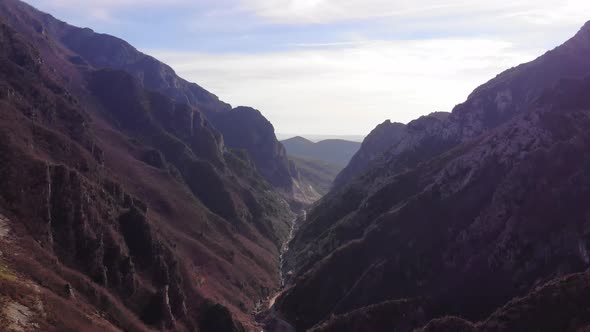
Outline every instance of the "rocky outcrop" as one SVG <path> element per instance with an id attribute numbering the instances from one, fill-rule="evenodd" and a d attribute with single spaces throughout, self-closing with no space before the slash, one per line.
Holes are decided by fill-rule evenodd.
<path id="1" fill-rule="evenodd" d="M 218 113 L 210 116 L 212 122 L 215 128 L 222 132 L 225 141 L 227 145 L 233 148 L 247 151 L 253 161 L 256 165 L 259 172 L 273 185 L 284 190 L 291 191 L 293 179 L 289 165 L 289 161 L 285 149 L 281 143 L 277 141 L 272 124 L 257 110 L 247 107 L 238 107 L 230 111 Z"/>

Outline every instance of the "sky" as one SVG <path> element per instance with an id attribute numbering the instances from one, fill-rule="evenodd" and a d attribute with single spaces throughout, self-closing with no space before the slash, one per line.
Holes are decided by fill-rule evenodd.
<path id="1" fill-rule="evenodd" d="M 273 123 L 276 132 L 282 135 L 366 135 L 378 124 L 386 120 L 406 123 L 422 115 L 437 111 L 452 111 L 453 107 L 466 99 L 470 92 L 504 70 L 534 59 L 573 36 L 590 17 L 590 0 L 445 0 L 95 0 L 28 0 L 30 4 L 74 25 L 87 27 L 125 39 L 137 48 L 172 66 L 181 77 L 200 85 L 234 106 L 246 105 L 258 109 Z"/>

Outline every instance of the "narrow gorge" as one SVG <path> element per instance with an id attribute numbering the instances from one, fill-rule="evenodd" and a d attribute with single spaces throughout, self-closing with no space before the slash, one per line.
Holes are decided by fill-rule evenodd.
<path id="1" fill-rule="evenodd" d="M 331 138 L 315 141 L 297 136 L 280 142 L 266 111 L 244 106 L 233 107 L 197 84 L 183 79 L 168 65 L 116 37 L 71 25 L 18 0 L 0 0 L 0 330 L 14 332 L 45 331 L 124 331 L 237 332 L 478 331 L 590 331 L 590 129 L 590 21 L 570 39 L 532 61 L 510 68 L 478 87 L 450 112 L 429 112 L 405 124 L 380 120 L 362 143 Z M 333 69 L 328 76 L 302 71 L 296 75 L 322 80 L 338 73 Z M 296 63 L 316 64 L 319 58 L 299 56 Z M 299 97 L 301 84 L 288 84 L 288 92 Z M 344 110 L 334 109 L 333 119 L 344 116 Z M 313 107 L 330 108 L 331 103 L 319 103 Z M 315 43 L 296 47 L 317 48 Z M 249 89 L 257 85 L 241 82 Z"/>

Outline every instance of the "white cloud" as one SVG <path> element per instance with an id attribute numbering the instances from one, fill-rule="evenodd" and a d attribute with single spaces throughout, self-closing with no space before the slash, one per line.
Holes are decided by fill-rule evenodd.
<path id="1" fill-rule="evenodd" d="M 91 0 L 87 1 L 73 0 L 26 0 L 32 5 L 44 11 L 62 13 L 76 17 L 76 23 L 86 21 L 84 20 L 115 23 L 120 20 L 115 18 L 117 13 L 121 10 L 133 8 L 139 10 L 147 8 L 164 8 L 185 7 L 191 4 L 191 0 Z"/>
<path id="2" fill-rule="evenodd" d="M 262 19 L 273 23 L 286 24 L 330 23 L 334 22 L 362 20 L 380 18 L 397 18 L 406 20 L 434 19 L 444 17 L 458 19 L 467 19 L 471 16 L 480 15 L 488 17 L 519 16 L 534 23 L 547 24 L 551 22 L 578 22 L 585 19 L 590 11 L 590 1 L 584 0 L 517 0 L 507 1 L 487 0 L 483 1 L 463 0 L 216 0 L 91 0 L 87 1 L 71 0 L 29 0 L 33 4 L 45 8 L 55 8 L 76 9 L 82 15 L 98 12 L 112 14 L 120 9 L 154 7 L 169 8 L 207 8 L 210 12 L 223 11 L 247 11 Z"/>
<path id="3" fill-rule="evenodd" d="M 260 109 L 281 132 L 330 133 L 364 134 L 385 119 L 406 122 L 426 113 L 439 110 L 450 111 L 455 104 L 462 102 L 472 89 L 506 69 L 532 58 L 569 37 L 590 17 L 590 1 L 586 0 L 412 0 L 99 0 L 90 1 L 68 0 L 29 0 L 42 9 L 67 15 L 76 24 L 98 26 L 109 32 L 119 32 L 125 27 L 111 23 L 128 21 L 129 34 L 120 37 L 133 40 L 140 29 L 148 37 L 158 28 L 159 41 L 143 38 L 140 47 L 156 49 L 163 40 L 170 40 L 171 51 L 154 52 L 161 60 L 170 64 L 184 77 L 199 84 L 235 105 L 250 105 Z M 130 16 L 130 11 L 152 13 L 154 8 L 167 12 L 169 19 L 146 24 L 142 15 Z M 218 54 L 177 51 L 188 47 L 217 50 Z M 176 16 L 192 18 L 186 21 L 176 20 Z M 129 28 L 131 24 L 140 24 L 139 28 Z"/>
<path id="4" fill-rule="evenodd" d="M 406 19 L 425 19 L 452 16 L 459 19 L 473 15 L 481 14 L 491 17 L 495 17 L 517 13 L 531 18 L 538 22 L 555 21 L 567 21 L 578 20 L 590 12 L 590 2 L 586 0 L 524 0 L 502 1 L 493 0 L 485 1 L 461 0 L 420 0 L 416 1 L 406 0 L 272 0 L 239 0 L 242 8 L 252 11 L 262 18 L 281 23 L 326 23 L 350 20 L 358 20 L 389 17 L 396 17 Z"/>
<path id="5" fill-rule="evenodd" d="M 181 76 L 201 84 L 224 100 L 235 105 L 249 105 L 260 109 L 275 125 L 277 132 L 298 133 L 365 134 L 385 119 L 407 122 L 421 115 L 435 111 L 450 111 L 455 104 L 462 102 L 474 88 L 503 70 L 533 58 L 533 52 L 520 52 L 513 49 L 511 43 L 482 39 L 441 39 L 421 41 L 383 41 L 365 42 L 339 47 L 302 49 L 289 52 L 244 55 L 240 54 L 222 55 L 157 51 L 151 53 L 176 69 Z"/>
<path id="6" fill-rule="evenodd" d="M 90 8 L 113 9 L 128 7 L 140 7 L 163 6 L 177 6 L 175 5 L 190 3 L 188 0 L 106 0 L 92 1 L 66 0 L 33 0 L 32 3 L 37 3 L 49 5 L 56 7 L 83 7 Z"/>

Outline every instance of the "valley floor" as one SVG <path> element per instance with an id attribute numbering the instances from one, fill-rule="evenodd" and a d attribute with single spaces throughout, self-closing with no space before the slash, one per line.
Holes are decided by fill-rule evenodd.
<path id="1" fill-rule="evenodd" d="M 292 222 L 289 237 L 283 244 L 280 256 L 279 262 L 280 288 L 274 294 L 270 296 L 266 304 L 266 310 L 257 315 L 257 320 L 261 323 L 263 331 L 270 332 L 294 332 L 295 328 L 283 318 L 279 312 L 275 309 L 276 300 L 282 295 L 284 291 L 290 287 L 288 277 L 291 273 L 291 271 L 285 271 L 286 268 L 284 259 L 289 250 L 289 245 L 295 235 L 300 224 L 305 221 L 307 213 L 304 209 Z"/>

